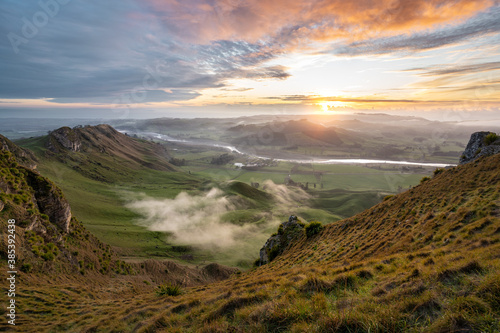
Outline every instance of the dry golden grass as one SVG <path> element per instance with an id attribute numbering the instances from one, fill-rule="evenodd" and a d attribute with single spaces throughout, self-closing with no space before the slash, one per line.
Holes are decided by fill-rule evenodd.
<path id="1" fill-rule="evenodd" d="M 269 264 L 220 282 L 184 288 L 183 295 L 158 297 L 154 292 L 155 282 L 147 285 L 127 276 L 90 277 L 85 283 L 76 281 L 51 285 L 46 282 L 35 285 L 20 284 L 21 327 L 25 332 L 61 331 L 86 332 L 378 332 L 500 332 L 500 167 L 500 154 L 445 171 L 411 190 L 393 197 L 354 217 L 325 226 L 321 233 L 308 239 L 304 237 Z"/>

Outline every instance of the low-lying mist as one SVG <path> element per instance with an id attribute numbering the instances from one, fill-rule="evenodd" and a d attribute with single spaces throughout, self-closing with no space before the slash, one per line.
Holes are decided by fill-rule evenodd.
<path id="1" fill-rule="evenodd" d="M 289 188 L 284 185 L 277 185 L 269 180 L 262 184 L 262 189 L 273 196 L 274 205 L 270 211 L 259 211 L 260 219 L 258 223 L 250 223 L 235 224 L 223 221 L 222 216 L 228 212 L 235 211 L 241 201 L 234 195 L 227 195 L 223 190 L 216 188 L 202 194 L 194 195 L 182 192 L 172 199 L 159 199 L 142 195 L 131 200 L 126 206 L 143 216 L 136 222 L 152 231 L 166 232 L 171 235 L 169 240 L 178 245 L 190 245 L 217 254 L 223 263 L 230 264 L 235 264 L 239 261 L 248 261 L 258 258 L 258 252 L 271 233 L 275 231 L 279 223 L 283 221 L 284 217 L 294 213 L 294 207 L 307 203 L 310 197 L 306 192 L 298 188 Z"/>

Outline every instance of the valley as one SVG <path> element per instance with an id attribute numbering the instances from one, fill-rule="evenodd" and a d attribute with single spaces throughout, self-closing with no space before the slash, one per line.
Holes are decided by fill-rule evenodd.
<path id="1" fill-rule="evenodd" d="M 499 333 L 500 325 L 500 0 L 342 1 L 129 0 L 87 1 L 42 0 L 38 1 L 0 1 L 2 41 L 0 45 L 0 278 L 0 332 L 54 333 Z"/>
<path id="2" fill-rule="evenodd" d="M 218 162 L 228 160 L 220 150 L 203 150 L 190 146 L 184 150 L 148 140 L 133 139 L 104 124 L 96 127 L 63 128 L 44 137 L 16 141 L 31 152 L 3 138 L 2 163 L 1 223 L 4 228 L 8 217 L 16 219 L 19 256 L 17 323 L 27 332 L 53 331 L 218 332 L 344 331 L 351 332 L 497 331 L 500 327 L 499 310 L 500 182 L 500 140 L 495 133 L 476 133 L 463 155 L 471 159 L 455 167 L 426 169 L 392 165 L 312 165 L 281 162 L 245 169 Z M 54 182 L 36 174 L 34 166 L 45 176 L 50 173 Z M 186 166 L 170 163 L 185 159 Z"/>
<path id="3" fill-rule="evenodd" d="M 115 250 L 126 261 L 134 262 L 150 258 L 175 260 L 182 264 L 195 265 L 213 261 L 246 270 L 250 268 L 260 247 L 270 233 L 292 212 L 306 221 L 318 220 L 329 223 L 352 216 L 381 201 L 385 196 L 403 191 L 419 183 L 421 178 L 430 174 L 438 166 L 447 165 L 446 159 L 437 164 L 435 158 L 419 163 L 413 160 L 413 164 L 364 163 L 360 164 L 297 163 L 292 161 L 310 157 L 318 149 L 324 151 L 313 158 L 334 157 L 325 153 L 329 149 L 335 150 L 339 142 L 327 138 L 334 133 L 332 129 L 317 141 L 308 141 L 305 147 L 289 150 L 288 146 L 295 141 L 290 136 L 309 134 L 324 126 L 305 121 L 294 121 L 287 117 L 278 118 L 274 117 L 263 123 L 253 124 L 257 120 L 247 119 L 224 119 L 166 120 L 142 121 L 116 123 L 119 133 L 110 128 L 85 126 L 58 132 L 69 137 L 78 131 L 78 145 L 88 146 L 85 151 L 76 151 L 59 146 L 49 149 L 53 135 L 17 140 L 18 144 L 35 152 L 39 159 L 38 170 L 62 188 L 70 203 L 74 213 L 92 233 Z M 150 226 L 141 225 L 144 216 L 128 204 L 146 197 L 160 200 L 173 200 L 181 193 L 197 196 L 215 187 L 235 198 L 242 198 L 247 201 L 220 218 L 225 223 L 258 226 L 259 231 L 228 248 L 201 246 L 187 239 L 181 242 L 169 231 L 150 230 Z M 249 186 L 262 186 L 268 180 L 277 185 L 286 185 L 286 191 L 299 192 L 308 187 L 303 200 L 270 206 L 248 201 L 244 190 L 228 193 L 226 188 L 230 182 L 240 182 Z M 279 146 L 238 144 L 237 148 L 249 153 L 228 152 L 227 142 L 235 143 L 243 132 L 249 132 L 245 136 L 265 137 L 266 130 L 272 130 L 270 135 L 283 138 Z M 340 140 L 352 137 L 355 129 L 342 129 L 342 135 L 333 135 Z M 277 150 L 290 160 L 259 157 L 251 152 L 278 156 Z M 360 154 L 346 157 L 384 157 L 370 155 L 371 145 Z M 242 132 L 233 130 L 243 122 L 249 122 L 250 129 Z M 199 128 L 207 129 L 203 133 L 206 137 L 193 139 Z M 359 144 L 367 142 L 367 135 L 360 135 Z M 129 151 L 124 151 L 128 144 L 136 147 Z M 109 139 L 113 136 L 119 137 L 119 141 Z M 153 130 L 165 134 L 151 134 Z M 183 138 L 191 138 L 188 144 Z M 409 144 L 408 137 L 403 144 Z M 394 158 L 408 158 L 403 155 Z"/>

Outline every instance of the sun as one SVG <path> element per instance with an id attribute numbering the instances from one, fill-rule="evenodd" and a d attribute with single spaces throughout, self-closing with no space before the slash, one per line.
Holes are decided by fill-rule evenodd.
<path id="1" fill-rule="evenodd" d="M 317 104 L 321 106 L 322 111 L 326 112 L 331 111 L 332 111 L 332 108 L 346 107 L 346 103 L 338 101 L 326 101 L 328 102 L 322 102 Z"/>

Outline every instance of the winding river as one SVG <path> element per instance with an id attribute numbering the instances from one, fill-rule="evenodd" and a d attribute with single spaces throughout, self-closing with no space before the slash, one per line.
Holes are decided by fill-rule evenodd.
<path id="1" fill-rule="evenodd" d="M 297 163 L 332 164 L 381 164 L 404 165 L 411 166 L 434 167 L 439 168 L 451 166 L 456 166 L 456 164 L 444 163 L 411 162 L 407 161 L 380 160 L 376 159 L 322 159 L 318 158 L 304 159 L 286 159 L 274 158 L 273 160 L 277 161 Z M 268 160 L 273 158 L 266 157 L 244 152 L 233 146 L 226 144 L 210 142 L 196 141 L 192 141 L 174 138 L 167 135 L 151 132 L 141 132 L 133 133 L 123 130 L 118 130 L 123 133 L 134 134 L 140 136 L 168 142 L 173 142 L 182 143 L 187 145 L 200 146 L 206 146 L 220 148 L 228 150 L 228 151 L 256 158 L 264 159 Z"/>

